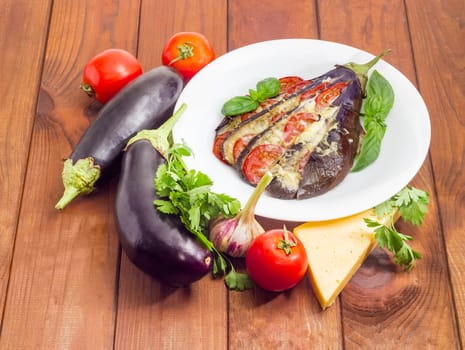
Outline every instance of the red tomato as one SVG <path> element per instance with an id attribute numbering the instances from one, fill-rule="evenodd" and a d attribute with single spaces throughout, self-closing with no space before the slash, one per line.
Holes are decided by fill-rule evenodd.
<path id="1" fill-rule="evenodd" d="M 253 134 L 247 134 L 243 136 L 236 141 L 233 147 L 233 155 L 234 161 L 238 161 L 237 160 L 240 154 L 244 149 L 250 141 L 255 135 Z"/>
<path id="2" fill-rule="evenodd" d="M 142 67 L 136 58 L 130 53 L 121 49 L 108 49 L 91 58 L 84 68 L 81 86 L 81 89 L 90 96 L 103 103 L 107 102 L 123 88 L 127 84 L 134 79 L 142 74 Z"/>
<path id="3" fill-rule="evenodd" d="M 294 287 L 304 276 L 308 267 L 308 261 L 304 246 L 294 234 L 284 229 L 274 229 L 257 236 L 251 244 L 247 251 L 245 260 L 246 264 L 247 272 L 257 285 L 266 290 L 277 292 L 283 291 Z"/>
<path id="4" fill-rule="evenodd" d="M 283 148 L 281 146 L 270 144 L 264 144 L 256 147 L 249 153 L 244 161 L 242 168 L 244 174 L 247 179 L 251 184 L 256 185 L 260 180 L 271 165 L 275 163 L 277 159 L 281 156 L 283 152 Z"/>
<path id="5" fill-rule="evenodd" d="M 302 101 L 313 98 L 319 91 L 323 90 L 327 87 L 328 83 L 324 82 L 323 82 L 311 88 L 304 92 L 300 95 L 300 101 Z"/>
<path id="6" fill-rule="evenodd" d="M 316 121 L 316 117 L 312 113 L 306 112 L 300 112 L 290 116 L 284 127 L 284 142 L 288 143 L 307 129 L 308 125 Z"/>
<path id="7" fill-rule="evenodd" d="M 225 139 L 229 136 L 231 132 L 229 131 L 227 131 L 216 136 L 214 140 L 213 149 L 213 153 L 217 158 L 223 162 L 226 162 L 223 156 L 222 151 L 222 146 Z"/>
<path id="8" fill-rule="evenodd" d="M 169 39 L 162 52 L 162 63 L 175 69 L 183 76 L 186 81 L 190 80 L 196 73 L 215 58 L 214 50 L 206 37 L 200 33 L 194 32 L 180 32 L 175 34 Z"/>
<path id="9" fill-rule="evenodd" d="M 320 93 L 316 98 L 316 106 L 321 109 L 329 105 L 330 104 L 340 95 L 343 90 L 348 84 L 347 82 L 339 82 L 332 85 L 325 90 Z"/>
<path id="10" fill-rule="evenodd" d="M 299 83 L 303 81 L 303 78 L 296 76 L 287 76 L 279 79 L 280 83 L 280 90 L 281 92 L 285 92 L 292 87 Z"/>

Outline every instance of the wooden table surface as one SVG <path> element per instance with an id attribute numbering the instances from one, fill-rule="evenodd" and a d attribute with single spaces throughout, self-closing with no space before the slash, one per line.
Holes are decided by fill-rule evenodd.
<path id="1" fill-rule="evenodd" d="M 1 322 L 0 349 L 379 349 L 461 349 L 465 331 L 464 199 L 465 195 L 464 158 L 465 100 L 465 2 L 461 0 L 336 0 L 328 1 L 306 0 L 146 0 L 104 1 L 82 0 L 0 0 L 0 200 L 0 300 Z M 396 268 L 382 250 L 375 250 L 332 307 L 322 312 L 306 278 L 290 292 L 275 294 L 256 289 L 245 292 L 229 292 L 221 281 L 206 277 L 189 288 L 173 289 L 162 285 L 137 270 L 120 250 L 114 221 L 113 206 L 116 180 L 111 181 L 93 194 L 75 201 L 61 213 L 53 207 L 62 192 L 61 174 L 62 164 L 100 108 L 79 90 L 82 68 L 89 58 L 106 48 L 119 47 L 135 53 L 146 70 L 159 65 L 162 46 L 173 33 L 186 30 L 202 32 L 210 39 L 218 56 L 238 47 L 263 40 L 285 38 L 312 38 L 340 42 L 376 54 L 389 47 L 393 52 L 385 59 L 400 71 L 418 88 L 429 110 L 432 128 L 431 150 L 412 184 L 430 192 L 431 202 L 426 222 L 419 228 L 400 223 L 398 228 L 416 237 L 412 245 L 424 255 L 412 272 L 405 273 Z"/>

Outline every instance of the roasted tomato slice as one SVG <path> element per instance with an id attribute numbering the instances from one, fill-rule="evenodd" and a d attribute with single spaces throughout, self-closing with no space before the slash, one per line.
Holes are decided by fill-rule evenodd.
<path id="1" fill-rule="evenodd" d="M 321 109 L 326 107 L 332 103 L 342 92 L 344 89 L 348 84 L 347 82 L 338 82 L 330 86 L 325 90 L 320 93 L 316 98 L 316 104 L 317 108 Z"/>
<path id="2" fill-rule="evenodd" d="M 299 83 L 303 81 L 304 80 L 300 77 L 296 76 L 287 76 L 279 79 L 281 86 L 280 90 L 282 91 L 280 92 L 287 92 L 287 90 Z"/>
<path id="3" fill-rule="evenodd" d="M 233 147 L 233 153 L 234 161 L 236 162 L 240 154 L 244 149 L 250 141 L 255 135 L 253 134 L 247 134 L 238 139 L 235 143 Z"/>
<path id="4" fill-rule="evenodd" d="M 293 94 L 299 91 L 304 89 L 310 85 L 312 84 L 312 80 L 303 80 L 289 87 L 286 92 L 288 94 Z"/>
<path id="5" fill-rule="evenodd" d="M 306 130 L 307 127 L 316 120 L 315 116 L 311 113 L 307 112 L 300 112 L 292 115 L 288 120 L 284 128 L 284 142 L 287 143 L 291 142 L 292 140 Z"/>
<path id="6" fill-rule="evenodd" d="M 213 152 L 216 157 L 223 162 L 227 163 L 226 162 L 223 156 L 222 151 L 222 146 L 226 138 L 230 133 L 230 131 L 227 131 L 216 136 L 214 140 L 213 148 Z"/>
<path id="7" fill-rule="evenodd" d="M 304 92 L 300 95 L 300 101 L 302 101 L 315 97 L 317 93 L 327 88 L 328 84 L 328 82 L 323 82 L 311 88 Z"/>
<path id="8" fill-rule="evenodd" d="M 278 145 L 268 144 L 264 144 L 256 147 L 248 154 L 242 166 L 242 171 L 246 178 L 251 184 L 256 185 L 265 173 L 278 159 L 282 155 L 284 148 Z"/>

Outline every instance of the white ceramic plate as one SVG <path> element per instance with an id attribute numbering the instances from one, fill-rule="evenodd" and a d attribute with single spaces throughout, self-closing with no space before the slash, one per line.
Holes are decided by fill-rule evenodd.
<path id="1" fill-rule="evenodd" d="M 226 193 L 237 198 L 244 205 L 252 191 L 252 187 L 243 181 L 233 169 L 217 160 L 211 151 L 216 127 L 222 119 L 221 110 L 223 103 L 231 97 L 246 94 L 249 88 L 253 88 L 258 81 L 267 77 L 281 77 L 291 75 L 297 75 L 307 79 L 318 76 L 333 68 L 335 64 L 343 64 L 349 62 L 365 63 L 371 59 L 373 55 L 353 47 L 331 42 L 306 39 L 283 39 L 262 42 L 246 46 L 232 51 L 218 58 L 203 69 L 187 84 L 177 103 L 176 109 L 183 103 L 187 103 L 187 108 L 173 131 L 176 142 L 183 140 L 193 149 L 194 156 L 186 159 L 188 167 L 207 173 L 214 182 L 213 191 L 221 193 Z M 273 198 L 266 193 L 260 198 L 256 210 L 256 215 L 275 219 L 301 222 L 327 220 L 343 217 L 360 212 L 376 205 L 391 197 L 411 181 L 422 165 L 429 149 L 430 139 L 430 124 L 428 112 L 424 102 L 416 89 L 405 76 L 385 61 L 379 61 L 374 68 L 387 78 L 395 91 L 395 103 L 387 119 L 387 129 L 379 158 L 372 165 L 357 173 L 351 173 L 337 186 L 325 194 L 305 200 L 284 200 Z"/>

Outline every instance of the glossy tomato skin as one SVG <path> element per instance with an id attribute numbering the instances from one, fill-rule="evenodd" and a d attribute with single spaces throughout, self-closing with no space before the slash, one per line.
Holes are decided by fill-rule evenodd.
<path id="1" fill-rule="evenodd" d="M 163 65 L 171 66 L 175 69 L 184 77 L 185 81 L 189 81 L 198 71 L 215 59 L 215 54 L 212 46 L 208 40 L 203 34 L 195 32 L 178 32 L 171 37 L 167 42 L 162 52 L 162 61 Z"/>
<path id="2" fill-rule="evenodd" d="M 84 68 L 82 80 L 81 89 L 90 96 L 103 103 L 107 102 L 131 81 L 143 73 L 142 68 L 136 57 L 127 51 L 122 49 L 108 49 L 98 54 L 89 60 Z"/>
<path id="3" fill-rule="evenodd" d="M 297 237 L 291 232 L 287 230 L 288 238 L 291 242 L 295 242 L 295 246 L 290 247 L 291 252 L 289 255 L 282 249 L 278 247 L 279 243 L 285 236 L 284 229 L 274 229 L 266 232 L 258 236 L 251 244 L 246 254 L 246 265 L 247 271 L 254 282 L 260 287 L 266 290 L 274 292 L 280 292 L 294 287 L 305 276 L 308 266 L 308 262 L 306 253 L 303 245 Z"/>

